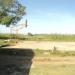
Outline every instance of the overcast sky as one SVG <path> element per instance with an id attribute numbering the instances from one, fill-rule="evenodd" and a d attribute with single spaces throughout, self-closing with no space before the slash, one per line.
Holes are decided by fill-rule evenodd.
<path id="1" fill-rule="evenodd" d="M 26 6 L 27 7 L 26 10 L 27 14 L 28 15 L 24 16 L 23 20 L 25 20 L 27 17 L 28 21 L 28 25 L 29 25 L 27 29 L 25 28 L 21 30 L 24 34 L 25 32 L 38 33 L 60 33 L 65 34 L 63 33 L 68 34 L 74 34 L 75 32 L 75 0 L 20 0 L 22 4 Z M 1 29 L 1 26 L 0 28 L 3 32 L 4 29 Z"/>

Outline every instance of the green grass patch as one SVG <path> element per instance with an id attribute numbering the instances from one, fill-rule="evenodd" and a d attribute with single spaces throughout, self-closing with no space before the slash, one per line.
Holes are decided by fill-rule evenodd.
<path id="1" fill-rule="evenodd" d="M 71 42 L 75 41 L 75 35 L 71 35 L 61 34 L 34 34 L 36 35 L 29 36 L 27 35 L 25 36 L 26 40 L 35 41 L 67 41 L 65 42 L 71 41 Z"/>
<path id="2" fill-rule="evenodd" d="M 17 39 L 15 38 L 22 40 L 35 41 L 64 41 L 69 42 L 67 41 L 74 42 L 75 40 L 75 35 L 74 34 L 70 35 L 72 34 L 65 35 L 67 34 L 34 34 L 30 35 L 16 34 L 0 34 L 0 39 L 8 39 L 12 38 L 13 39 Z"/>

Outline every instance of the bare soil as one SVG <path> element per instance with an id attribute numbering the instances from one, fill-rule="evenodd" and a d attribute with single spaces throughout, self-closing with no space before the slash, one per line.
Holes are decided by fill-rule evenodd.
<path id="1" fill-rule="evenodd" d="M 33 62 L 35 64 L 75 64 L 75 57 L 34 57 Z"/>
<path id="2" fill-rule="evenodd" d="M 23 41 L 18 43 L 14 46 L 7 47 L 10 48 L 23 48 L 28 49 L 26 48 L 31 49 L 37 49 L 38 48 L 44 50 L 49 50 L 49 49 L 53 50 L 55 46 L 57 50 L 71 51 L 75 51 L 75 42 L 57 42 L 43 41 Z M 40 64 L 64 64 L 62 63 L 67 64 L 75 64 L 75 57 L 36 57 L 36 55 L 33 59 L 33 63 Z"/>
<path id="3" fill-rule="evenodd" d="M 69 51 L 75 51 L 75 42 L 57 42 L 43 41 L 23 41 L 18 43 L 14 46 L 10 46 L 9 49 L 10 47 L 17 48 L 26 48 L 35 49 L 39 48 L 37 49 L 48 50 L 50 49 L 53 50 L 55 46 L 57 50 L 69 50 L 67 51 L 71 50 Z"/>

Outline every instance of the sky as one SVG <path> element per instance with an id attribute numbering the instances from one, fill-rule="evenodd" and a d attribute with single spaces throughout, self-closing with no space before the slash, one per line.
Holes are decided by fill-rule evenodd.
<path id="1" fill-rule="evenodd" d="M 18 32 L 22 33 L 26 33 L 30 32 L 34 34 L 52 34 L 52 33 L 56 34 L 54 33 L 59 34 L 75 34 L 75 0 L 19 0 L 21 4 L 22 3 L 25 7 L 26 5 L 26 13 L 27 13 L 23 18 L 21 22 L 24 22 L 26 18 L 28 21 L 28 28 L 24 28 Z M 1 31 L 0 31 L 1 33 L 3 30 L 3 32 L 7 31 L 5 32 L 9 32 L 9 28 L 6 28 L 6 31 L 4 26 L 3 26 L 0 26 Z M 3 29 L 1 28 L 3 27 Z"/>

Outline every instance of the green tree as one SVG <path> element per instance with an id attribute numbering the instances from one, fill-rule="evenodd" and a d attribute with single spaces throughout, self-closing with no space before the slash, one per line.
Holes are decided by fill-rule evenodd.
<path id="1" fill-rule="evenodd" d="M 25 10 L 25 6 L 24 6 L 21 4 L 20 3 L 18 0 L 0 0 L 0 24 L 1 24 L 5 25 L 9 27 L 11 25 L 9 24 L 14 24 L 14 25 L 19 21 L 20 21 L 24 14 L 25 15 L 26 14 Z"/>

